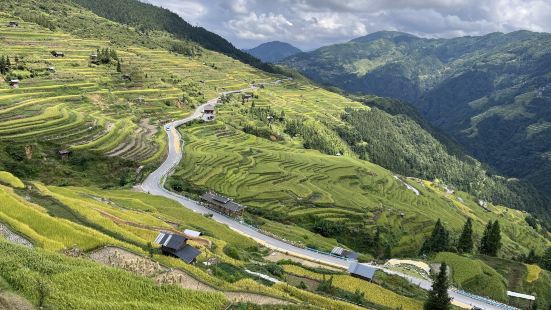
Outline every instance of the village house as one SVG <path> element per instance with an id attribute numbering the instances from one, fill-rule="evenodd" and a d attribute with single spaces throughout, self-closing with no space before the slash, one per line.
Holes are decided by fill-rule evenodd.
<path id="1" fill-rule="evenodd" d="M 122 79 L 126 81 L 130 81 L 132 80 L 130 75 L 126 74 L 125 73 L 122 77 Z"/>
<path id="2" fill-rule="evenodd" d="M 61 150 L 59 151 L 58 152 L 58 153 L 62 160 L 67 160 L 71 152 L 70 150 Z"/>
<path id="3" fill-rule="evenodd" d="M 203 120 L 207 121 L 211 121 L 214 120 L 215 116 L 214 117 L 215 109 L 214 105 L 210 104 L 207 104 L 203 109 Z"/>
<path id="4" fill-rule="evenodd" d="M 349 265 L 348 272 L 349 272 L 351 276 L 365 280 L 372 282 L 376 271 L 376 269 L 375 268 L 366 264 L 362 264 L 357 262 L 353 262 Z"/>
<path id="5" fill-rule="evenodd" d="M 208 208 L 212 209 L 218 212 L 228 216 L 235 217 L 242 216 L 243 212 L 246 207 L 243 206 L 234 202 L 229 198 L 222 196 L 212 192 L 209 192 L 202 195 L 201 198 Z"/>
<path id="6" fill-rule="evenodd" d="M 161 250 L 164 255 L 171 256 L 179 258 L 185 262 L 189 264 L 195 262 L 197 256 L 201 255 L 201 251 L 187 244 L 187 238 L 180 235 L 162 232 L 161 232 L 154 241 L 155 244 L 161 245 Z"/>
<path id="7" fill-rule="evenodd" d="M 9 85 L 14 88 L 18 88 L 20 83 L 21 82 L 17 79 L 13 79 L 9 81 Z"/>
<path id="8" fill-rule="evenodd" d="M 55 67 L 49 67 L 48 66 L 47 71 L 51 73 L 55 73 L 56 71 Z"/>
<path id="9" fill-rule="evenodd" d="M 90 61 L 93 63 L 97 63 L 98 61 L 98 55 L 96 54 L 91 54 L 90 57 Z"/>
<path id="10" fill-rule="evenodd" d="M 52 51 L 51 53 L 53 56 L 57 58 L 58 57 L 63 57 L 65 56 L 63 52 L 56 51 Z"/>
<path id="11" fill-rule="evenodd" d="M 15 21 L 10 21 L 8 24 L 9 27 L 13 27 L 14 28 L 19 26 L 19 23 Z"/>

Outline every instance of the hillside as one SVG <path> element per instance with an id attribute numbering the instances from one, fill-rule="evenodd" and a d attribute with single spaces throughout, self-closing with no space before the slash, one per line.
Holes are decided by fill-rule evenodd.
<path id="1" fill-rule="evenodd" d="M 274 41 L 261 44 L 259 46 L 249 49 L 244 50 L 244 51 L 261 60 L 265 62 L 271 63 L 275 63 L 285 58 L 302 52 L 301 50 L 288 43 L 277 41 Z"/>
<path id="2" fill-rule="evenodd" d="M 529 214 L 494 202 L 480 207 L 479 196 L 458 190 L 450 192 L 442 180 L 429 181 L 386 169 L 371 161 L 379 150 L 367 150 L 368 157 L 361 158 L 357 141 L 346 140 L 342 128 L 363 131 L 361 123 L 350 121 L 347 117 L 370 112 L 395 135 L 399 126 L 392 119 L 414 119 L 413 115 L 402 111 L 396 118 L 377 98 L 350 99 L 303 80 L 268 73 L 165 31 L 144 31 L 103 18 L 71 1 L 12 0 L 0 3 L 0 55 L 11 59 L 0 85 L 0 228 L 0 303 L 9 292 L 37 307 L 60 309 L 124 309 L 140 307 L 147 309 L 173 309 L 184 305 L 199 309 L 240 309 L 244 307 L 357 309 L 364 308 L 384 309 L 397 307 L 397 299 L 404 309 L 419 309 L 427 295 L 400 278 L 371 284 L 329 267 L 273 251 L 206 216 L 201 215 L 172 200 L 138 191 L 135 187 L 166 158 L 167 144 L 164 123 L 189 116 L 199 105 L 223 92 L 258 85 L 252 92 L 224 96 L 212 122 L 197 121 L 179 129 L 185 142 L 185 158 L 167 182 L 167 188 L 195 197 L 212 189 L 248 206 L 242 221 L 295 244 L 327 251 L 338 245 L 357 250 L 362 261 L 381 258 L 380 246 L 388 246 L 392 256 L 415 256 L 438 218 L 457 236 L 467 217 L 472 219 L 477 244 L 486 222 L 499 219 L 502 229 L 502 257 L 525 255 L 533 248 L 540 255 L 550 242 L 539 223 L 528 225 Z M 204 234 L 188 242 L 201 251 L 194 265 L 163 255 L 158 245 L 151 243 L 160 231 L 179 233 L 190 228 Z M 432 135 L 414 120 L 408 127 L 423 134 L 431 147 L 416 159 L 438 150 L 441 158 L 450 159 L 452 147 L 437 144 Z M 301 270 L 335 277 L 335 289 L 320 292 L 321 280 L 296 277 Z M 411 149 L 418 146 L 410 136 L 401 135 Z M 5 82 L 15 77 L 20 80 L 16 89 Z M 275 284 L 253 273 L 259 273 L 278 280 Z M 4 26 L 15 19 L 19 27 Z M 381 142 L 386 138 L 367 132 Z M 400 152 L 401 158 L 409 157 L 411 152 Z"/>
<path id="3" fill-rule="evenodd" d="M 315 51 L 290 57 L 284 62 L 289 66 L 322 83 L 336 86 L 351 92 L 363 92 L 405 100 L 415 106 L 430 123 L 448 133 L 478 159 L 496 168 L 504 175 L 523 179 L 528 181 L 547 194 L 551 193 L 550 165 L 549 156 L 551 132 L 549 128 L 550 74 L 548 69 L 551 59 L 551 34 L 520 31 L 506 34 L 494 33 L 479 37 L 465 37 L 450 39 L 425 39 L 402 33 L 392 32 L 380 32 L 345 43 L 321 48 Z"/>

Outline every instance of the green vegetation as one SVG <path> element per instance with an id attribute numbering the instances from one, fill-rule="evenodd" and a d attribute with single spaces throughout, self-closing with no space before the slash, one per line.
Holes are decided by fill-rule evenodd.
<path id="1" fill-rule="evenodd" d="M 481 260 L 468 256 L 463 256 L 447 252 L 443 252 L 436 255 L 431 261 L 437 263 L 444 262 L 451 267 L 451 282 L 457 287 L 480 295 L 489 297 L 495 300 L 506 302 L 507 300 L 506 294 L 507 286 L 507 280 L 495 270 Z"/>
<path id="2" fill-rule="evenodd" d="M 449 288 L 447 276 L 447 266 L 445 262 L 440 265 L 440 269 L 433 283 L 432 288 L 429 292 L 429 296 L 424 305 L 424 309 L 429 310 L 446 310 L 451 308 L 451 299 L 448 294 L 448 288 Z"/>
<path id="3" fill-rule="evenodd" d="M 353 93 L 359 92 L 400 99 L 412 104 L 433 125 L 447 132 L 479 160 L 497 169 L 502 175 L 515 177 L 529 182 L 545 194 L 551 193 L 549 154 L 551 131 L 549 112 L 551 89 L 546 68 L 549 64 L 548 52 L 545 47 L 551 44 L 551 34 L 520 31 L 508 33 L 493 33 L 483 36 L 470 36 L 447 39 L 426 39 L 404 33 L 382 31 L 358 38 L 346 43 L 329 46 L 287 58 L 283 63 L 324 84 L 336 86 Z M 396 166 L 402 169 L 418 170 L 418 177 L 425 178 L 422 174 L 427 173 L 433 178 L 439 178 L 461 189 L 483 197 L 488 200 L 513 207 L 537 212 L 542 223 L 549 227 L 548 197 L 537 193 L 531 186 L 517 180 L 499 179 L 491 169 L 455 170 L 458 165 L 469 164 L 469 160 L 462 163 L 454 159 L 448 160 L 441 152 L 431 154 L 420 148 L 412 149 L 418 152 L 394 163 L 381 163 L 395 153 L 405 152 L 395 147 L 380 154 L 370 152 L 375 162 L 397 172 Z M 392 139 L 379 141 L 372 131 L 365 140 L 374 143 L 366 149 L 381 149 L 384 145 L 393 144 Z M 434 166 L 426 170 L 415 165 L 407 166 L 408 162 L 422 163 L 435 157 Z M 438 170 L 439 160 L 446 164 L 446 170 Z M 475 176 L 461 179 L 460 174 L 471 174 Z M 410 127 L 406 120 L 393 120 Z M 370 120 L 359 123 L 368 128 Z M 422 140 L 421 145 L 427 145 L 427 141 L 418 133 Z M 430 150 L 438 150 L 433 142 Z"/>
<path id="4" fill-rule="evenodd" d="M 465 224 L 462 232 L 460 236 L 458 241 L 457 250 L 461 253 L 470 253 L 473 251 L 474 247 L 472 225 L 472 219 L 468 218 L 466 223 Z"/>
<path id="5" fill-rule="evenodd" d="M 432 232 L 431 236 L 424 242 L 420 252 L 421 254 L 425 254 L 441 252 L 449 250 L 450 247 L 449 242 L 449 233 L 444 227 L 439 218 Z"/>
<path id="6" fill-rule="evenodd" d="M 0 183 L 15 188 L 24 188 L 25 186 L 23 182 L 18 178 L 9 172 L 5 171 L 0 171 Z"/>
<path id="7" fill-rule="evenodd" d="M 498 251 L 502 248 L 501 237 L 501 233 L 499 223 L 497 220 L 494 222 L 489 222 L 486 227 L 484 234 L 481 239 L 480 249 L 480 253 L 491 256 L 497 256 Z"/>
<path id="8" fill-rule="evenodd" d="M 180 305 L 184 304 L 191 309 L 219 309 L 225 302 L 225 298 L 219 293 L 194 292 L 182 289 L 172 285 L 159 286 L 151 280 L 135 276 L 127 272 L 111 268 L 104 267 L 96 263 L 81 259 L 76 259 L 39 249 L 32 250 L 0 241 L 0 271 L 6 282 L 38 307 L 61 309 L 92 309 L 140 307 L 144 309 L 177 309 Z"/>

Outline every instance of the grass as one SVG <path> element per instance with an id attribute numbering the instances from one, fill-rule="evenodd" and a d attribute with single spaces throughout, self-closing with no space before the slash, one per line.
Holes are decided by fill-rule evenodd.
<path id="1" fill-rule="evenodd" d="M 538 265 L 532 264 L 528 264 L 530 265 L 526 265 L 526 266 L 528 273 L 526 277 L 526 282 L 531 283 L 539 279 L 541 272 L 542 274 L 542 270 Z"/>
<path id="2" fill-rule="evenodd" d="M 333 285 L 337 288 L 353 293 L 359 291 L 365 294 L 365 299 L 369 302 L 394 309 L 402 307 L 404 309 L 422 309 L 422 301 L 416 300 L 399 295 L 378 285 L 347 275 L 340 274 L 334 275 L 325 275 L 311 271 L 295 265 L 283 265 L 285 272 L 305 277 L 319 281 L 333 277 Z"/>
<path id="3" fill-rule="evenodd" d="M 76 259 L 38 249 L 32 250 L 0 241 L 0 269 L 4 278 L 7 282 L 35 304 L 41 307 L 60 309 L 114 309 L 138 307 L 142 309 L 179 309 L 183 305 L 190 309 L 219 309 L 226 302 L 224 297 L 219 293 L 194 292 L 169 285 L 161 286 L 155 284 L 152 280 L 135 276 L 127 272 L 105 267 L 87 260 Z"/>
<path id="4" fill-rule="evenodd" d="M 452 281 L 457 287 L 474 293 L 482 296 L 486 296 L 496 300 L 505 302 L 508 300 L 506 295 L 507 287 L 507 280 L 494 269 L 481 260 L 471 257 L 462 256 L 454 253 L 443 252 L 436 255 L 433 259 L 434 262 L 444 262 L 450 266 L 452 270 Z"/>
<path id="5" fill-rule="evenodd" d="M 7 185 L 14 188 L 24 188 L 25 186 L 23 182 L 18 178 L 9 172 L 4 171 L 0 171 L 0 183 Z"/>

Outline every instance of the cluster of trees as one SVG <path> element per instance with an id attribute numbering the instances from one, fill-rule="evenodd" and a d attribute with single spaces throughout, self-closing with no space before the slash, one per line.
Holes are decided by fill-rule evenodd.
<path id="1" fill-rule="evenodd" d="M 430 237 L 426 239 L 420 251 L 420 255 L 447 251 L 463 253 L 472 253 L 474 250 L 474 238 L 473 233 L 472 220 L 469 218 L 464 225 L 462 232 L 458 239 L 457 243 L 453 246 L 450 240 L 450 234 L 439 219 L 436 223 Z M 501 239 L 501 234 L 499 222 L 497 221 L 489 221 L 487 225 L 483 236 L 480 242 L 478 249 L 481 254 L 492 256 L 497 256 L 498 253 L 502 246 Z"/>
<path id="2" fill-rule="evenodd" d="M 285 121 L 285 114 L 283 110 L 279 113 L 273 110 L 270 106 L 264 107 L 257 107 L 254 101 L 248 111 L 248 114 L 254 117 L 254 118 L 266 123 L 281 122 Z"/>
<path id="3" fill-rule="evenodd" d="M 0 57 L 0 74 L 4 75 L 5 74 L 9 72 L 11 67 L 11 62 L 9 58 L 9 56 L 5 56 L 3 55 L 1 56 Z"/>
<path id="4" fill-rule="evenodd" d="M 551 247 L 547 247 L 547 248 L 543 254 L 544 255 L 537 255 L 533 248 L 532 248 L 528 254 L 529 255 L 521 255 L 516 258 L 516 260 L 521 261 L 527 264 L 537 264 L 541 267 L 547 270 L 551 271 Z"/>
<path id="5" fill-rule="evenodd" d="M 348 147 L 333 130 L 330 129 L 318 122 L 305 119 L 292 119 L 286 121 L 285 133 L 289 134 L 291 136 L 301 136 L 303 140 L 303 147 L 307 149 L 315 149 L 323 153 L 331 155 L 339 154 L 343 155 L 347 153 Z"/>
<path id="6" fill-rule="evenodd" d="M 120 67 L 120 64 L 119 59 L 117 53 L 115 49 L 105 48 L 103 49 L 97 49 L 97 59 L 96 63 L 101 64 L 109 64 L 113 61 L 117 61 L 118 67 Z"/>

